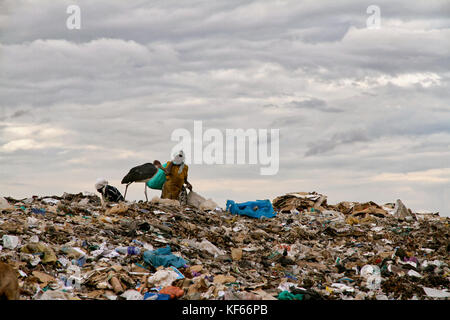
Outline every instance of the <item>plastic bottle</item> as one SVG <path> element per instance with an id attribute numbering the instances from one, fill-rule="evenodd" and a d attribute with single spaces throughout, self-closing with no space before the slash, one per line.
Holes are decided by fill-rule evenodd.
<path id="1" fill-rule="evenodd" d="M 78 259 L 72 259 L 72 261 L 71 261 L 73 265 L 77 265 L 78 266 L 83 267 L 86 262 L 86 258 L 87 257 L 83 256 Z"/>
<path id="2" fill-rule="evenodd" d="M 128 247 L 117 247 L 115 250 L 116 252 L 124 254 L 127 254 L 128 250 Z"/>
<path id="3" fill-rule="evenodd" d="M 119 253 L 133 255 L 139 255 L 141 250 L 140 249 L 140 248 L 132 246 L 128 246 L 130 247 L 118 247 L 114 250 Z"/>
<path id="4" fill-rule="evenodd" d="M 131 246 L 129 246 L 128 249 L 128 254 L 131 255 L 139 255 L 141 253 L 141 249 L 137 247 Z"/>
<path id="5" fill-rule="evenodd" d="M 132 242 L 140 246 L 144 246 L 144 243 L 138 240 L 134 239 L 133 241 L 132 239 Z"/>

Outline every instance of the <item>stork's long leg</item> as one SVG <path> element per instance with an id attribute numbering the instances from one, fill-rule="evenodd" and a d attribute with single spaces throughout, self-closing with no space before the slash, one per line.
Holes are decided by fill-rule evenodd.
<path id="1" fill-rule="evenodd" d="M 126 197 L 128 186 L 133 182 L 129 183 L 126 185 L 126 189 L 124 195 L 124 199 L 125 201 Z"/>
<path id="2" fill-rule="evenodd" d="M 147 184 L 148 183 L 144 182 L 145 188 L 145 194 L 146 200 L 148 203 L 147 190 Z"/>

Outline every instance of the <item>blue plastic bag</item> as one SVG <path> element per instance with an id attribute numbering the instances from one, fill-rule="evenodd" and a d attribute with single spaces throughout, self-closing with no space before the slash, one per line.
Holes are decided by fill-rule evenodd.
<path id="1" fill-rule="evenodd" d="M 267 218 L 271 218 L 276 216 L 270 200 L 262 200 L 250 201 L 242 203 L 236 203 L 232 200 L 227 200 L 226 206 L 226 210 L 233 214 L 245 215 L 250 217 L 257 218 L 265 217 Z"/>
<path id="2" fill-rule="evenodd" d="M 43 209 L 32 208 L 32 213 L 45 215 L 46 211 L 47 210 Z"/>
<path id="3" fill-rule="evenodd" d="M 149 264 L 156 268 L 160 266 L 166 267 L 173 266 L 176 268 L 180 268 L 186 265 L 186 261 L 182 258 L 175 255 L 171 253 L 171 249 L 168 244 L 166 247 L 151 251 L 145 251 L 143 255 L 144 261 Z"/>
<path id="4" fill-rule="evenodd" d="M 152 189 L 161 190 L 166 180 L 166 176 L 163 170 L 159 169 L 158 170 L 154 177 L 147 182 L 147 186 Z M 166 162 L 164 165 L 163 163 L 163 167 L 166 168 L 167 164 Z"/>
<path id="5" fill-rule="evenodd" d="M 148 292 L 144 294 L 144 300 L 170 300 L 170 295 L 166 294 L 152 293 Z"/>

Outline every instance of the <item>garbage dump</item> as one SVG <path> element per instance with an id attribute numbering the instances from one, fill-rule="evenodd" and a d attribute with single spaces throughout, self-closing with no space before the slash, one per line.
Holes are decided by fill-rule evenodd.
<path id="1" fill-rule="evenodd" d="M 176 201 L 124 202 L 103 207 L 98 196 L 90 193 L 66 194 L 59 196 L 35 197 L 19 200 L 8 197 L 0 199 L 0 261 L 11 266 L 17 275 L 20 299 L 28 300 L 295 300 L 300 302 L 304 300 L 440 300 L 450 299 L 449 283 L 450 279 L 449 256 L 450 245 L 449 228 L 450 219 L 435 213 L 412 212 L 399 200 L 389 204 L 342 202 L 334 205 L 328 204 L 326 196 L 313 192 L 297 192 L 276 197 L 272 202 L 274 215 L 257 217 L 232 213 L 211 203 L 202 210 L 199 201 L 194 205 L 181 205 Z"/>

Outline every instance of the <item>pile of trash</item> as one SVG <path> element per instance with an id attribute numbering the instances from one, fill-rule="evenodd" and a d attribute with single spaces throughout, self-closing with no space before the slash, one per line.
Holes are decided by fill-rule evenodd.
<path id="1" fill-rule="evenodd" d="M 312 192 L 309 193 L 305 192 L 296 192 L 294 193 L 289 193 L 283 196 L 278 197 L 273 200 L 273 205 L 275 209 L 282 213 L 297 213 L 305 211 L 309 212 L 310 211 L 314 212 L 315 209 L 319 209 L 324 210 L 328 208 L 326 199 L 328 198 L 323 195 Z"/>
<path id="2" fill-rule="evenodd" d="M 316 193 L 296 192 L 278 197 L 272 201 L 274 214 L 258 218 L 234 213 L 218 207 L 212 200 L 193 195 L 187 205 L 182 206 L 176 201 L 123 202 L 102 207 L 100 199 L 94 194 L 84 193 L 22 199 L 0 198 L 0 262 L 7 262 L 17 273 L 21 300 L 122 300 L 331 300 L 398 299 L 409 300 L 450 299 L 449 217 L 440 217 L 438 213 L 413 213 L 400 200 L 389 204 L 342 202 L 335 205 L 327 204 L 327 197 Z"/>

